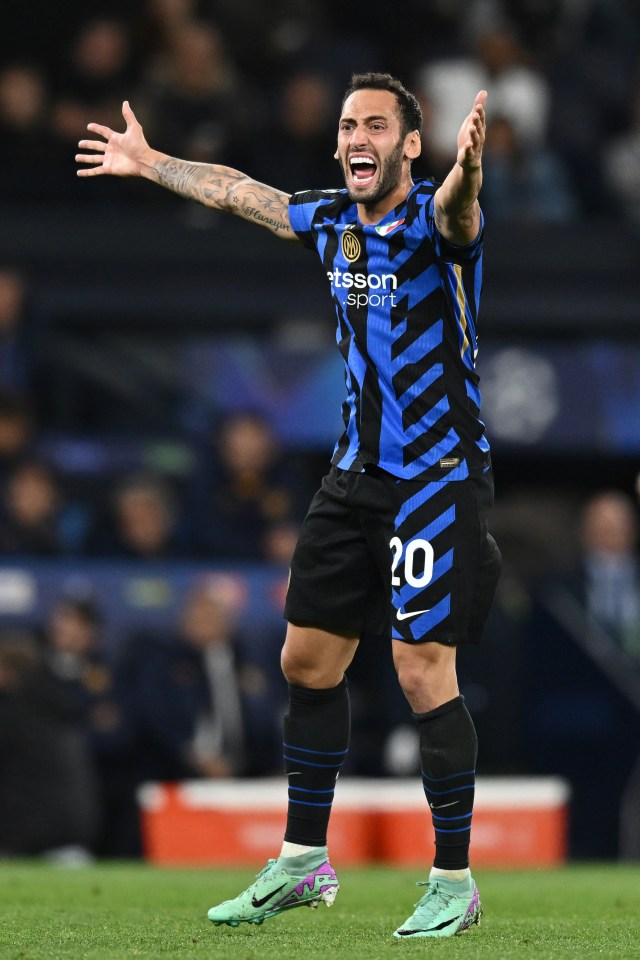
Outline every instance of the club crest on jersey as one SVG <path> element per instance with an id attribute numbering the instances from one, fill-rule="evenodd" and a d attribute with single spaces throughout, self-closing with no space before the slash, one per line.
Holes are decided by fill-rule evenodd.
<path id="1" fill-rule="evenodd" d="M 352 263 L 356 261 L 360 258 L 362 250 L 360 240 L 354 233 L 347 229 L 342 235 L 341 246 L 343 255 L 348 262 Z"/>
<path id="2" fill-rule="evenodd" d="M 398 227 L 404 223 L 406 218 L 402 218 L 389 224 L 380 226 L 381 225 L 376 226 L 375 229 L 378 234 L 383 237 L 387 236 Z"/>

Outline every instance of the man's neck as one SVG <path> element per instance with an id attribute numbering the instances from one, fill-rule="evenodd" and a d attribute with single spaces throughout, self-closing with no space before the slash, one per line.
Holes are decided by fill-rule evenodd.
<path id="1" fill-rule="evenodd" d="M 394 190 L 387 194 L 377 202 L 370 204 L 358 203 L 357 207 L 359 220 L 364 225 L 374 225 L 378 223 L 393 209 L 405 201 L 414 184 L 411 178 L 402 181 Z"/>

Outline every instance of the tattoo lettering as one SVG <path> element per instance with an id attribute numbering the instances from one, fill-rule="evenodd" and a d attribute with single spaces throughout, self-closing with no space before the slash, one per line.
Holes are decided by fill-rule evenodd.
<path id="1" fill-rule="evenodd" d="M 252 207 L 244 207 L 243 212 L 246 217 L 273 227 L 279 230 L 285 230 L 289 229 L 288 224 L 284 223 L 283 221 L 274 219 L 266 216 L 257 209 Z"/>
<path id="2" fill-rule="evenodd" d="M 261 184 L 252 184 L 251 188 L 247 190 L 240 213 L 247 218 L 263 224 L 279 233 L 291 236 L 291 231 L 288 214 L 288 208 L 289 198 L 286 194 Z"/>

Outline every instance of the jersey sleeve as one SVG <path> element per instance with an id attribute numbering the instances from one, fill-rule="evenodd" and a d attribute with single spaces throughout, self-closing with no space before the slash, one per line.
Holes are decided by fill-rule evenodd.
<path id="1" fill-rule="evenodd" d="M 316 191 L 302 191 L 290 197 L 288 210 L 290 223 L 293 230 L 305 247 L 316 250 L 316 243 L 312 225 L 314 216 L 321 201 Z"/>
<path id="2" fill-rule="evenodd" d="M 318 230 L 321 224 L 334 220 L 341 210 L 346 198 L 346 190 L 310 190 L 294 194 L 289 200 L 289 220 L 293 230 L 304 245 L 308 248 L 314 250 L 318 248 Z"/>

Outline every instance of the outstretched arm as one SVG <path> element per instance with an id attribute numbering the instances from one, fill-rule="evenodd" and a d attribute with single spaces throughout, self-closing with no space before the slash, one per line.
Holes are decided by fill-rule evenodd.
<path id="1" fill-rule="evenodd" d="M 263 225 L 277 235 L 286 239 L 298 239 L 290 226 L 288 208 L 290 198 L 288 194 L 258 182 L 241 172 L 225 166 L 213 164 L 193 163 L 168 156 L 149 147 L 142 129 L 129 104 L 125 101 L 122 110 L 126 125 L 125 133 L 118 133 L 105 126 L 93 123 L 87 125 L 90 131 L 104 140 L 80 140 L 79 148 L 96 152 L 76 154 L 76 162 L 86 165 L 76 171 L 81 178 L 108 174 L 125 177 L 140 176 L 153 181 L 185 198 L 192 199 L 212 208 L 233 213 L 247 220 Z"/>
<path id="2" fill-rule="evenodd" d="M 439 232 L 454 244 L 463 245 L 470 243 L 475 239 L 480 228 L 480 212 L 477 198 L 482 184 L 482 154 L 485 138 L 485 106 L 488 94 L 480 90 L 470 113 L 462 124 L 457 141 L 458 150 L 456 163 L 436 192 L 434 198 L 435 221 Z"/>

